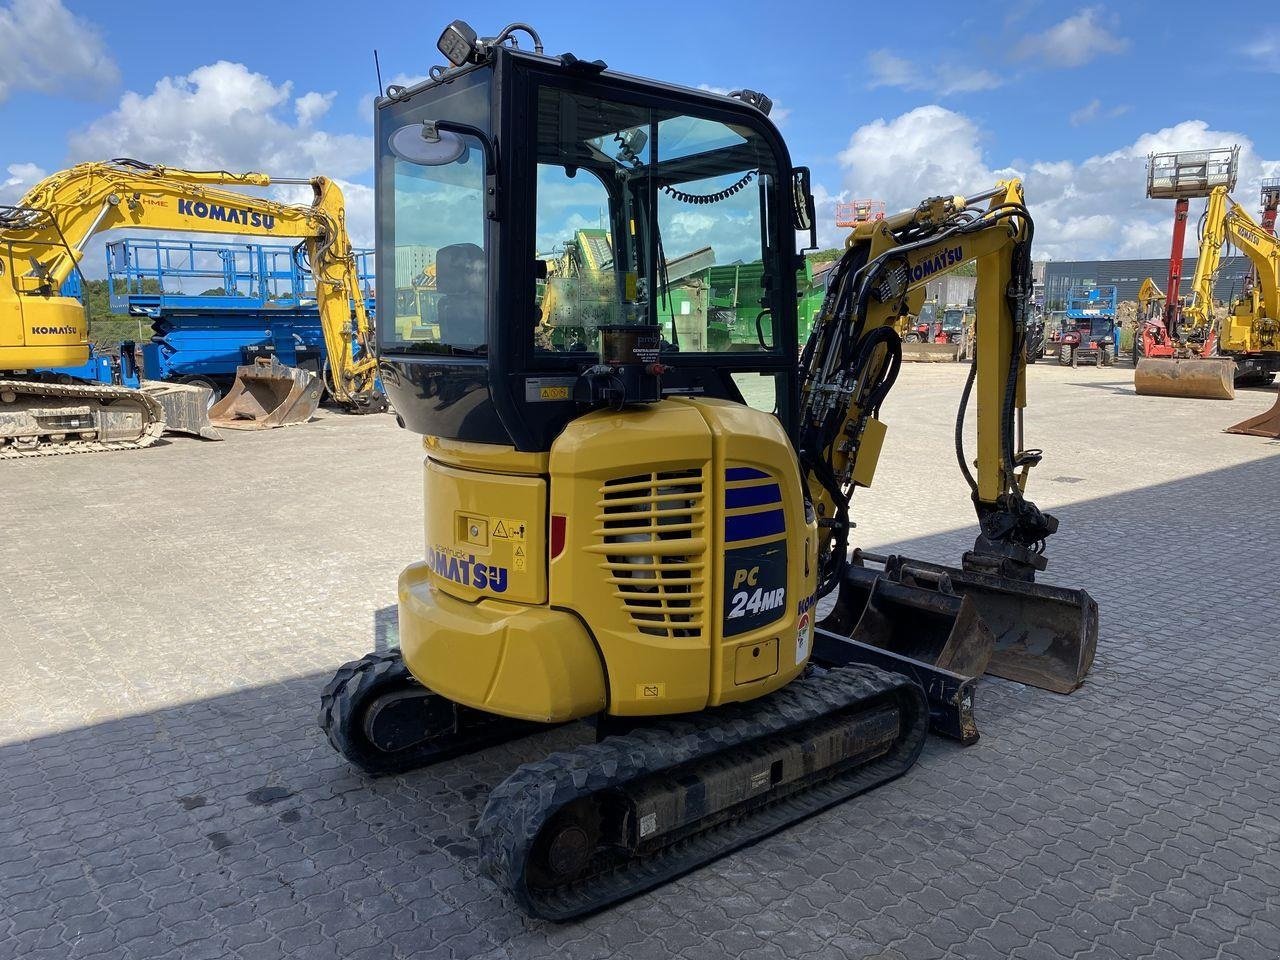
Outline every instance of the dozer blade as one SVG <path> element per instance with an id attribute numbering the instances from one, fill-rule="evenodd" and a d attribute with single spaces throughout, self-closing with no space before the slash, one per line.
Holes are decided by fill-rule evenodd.
<path id="1" fill-rule="evenodd" d="M 213 393 L 211 389 L 193 384 L 182 384 L 163 381 L 143 380 L 140 385 L 141 390 L 159 402 L 165 413 L 165 432 L 180 432 L 219 442 L 223 437 L 210 425 L 209 412 L 212 405 Z"/>
<path id="2" fill-rule="evenodd" d="M 1276 402 L 1270 409 L 1263 413 L 1226 428 L 1226 433 L 1248 435 L 1273 439 L 1280 439 L 1280 394 L 1277 394 Z"/>
<path id="3" fill-rule="evenodd" d="M 1175 359 L 1145 357 L 1138 362 L 1134 376 L 1135 392 L 1140 395 L 1145 395 L 1210 399 L 1234 399 L 1235 362 L 1229 358 Z"/>
<path id="4" fill-rule="evenodd" d="M 266 429 L 308 421 L 319 407 L 323 387 L 319 379 L 308 371 L 283 365 L 274 357 L 256 360 L 254 364 L 238 367 L 236 379 L 230 391 L 209 410 L 209 419 L 215 427 L 235 429 Z"/>

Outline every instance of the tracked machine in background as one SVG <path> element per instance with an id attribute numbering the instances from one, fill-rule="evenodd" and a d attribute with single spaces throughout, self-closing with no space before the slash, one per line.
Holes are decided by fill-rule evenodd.
<path id="1" fill-rule="evenodd" d="M 527 913 L 560 921 L 603 908 L 902 774 L 915 762 L 929 728 L 967 743 L 975 741 L 974 688 L 983 671 L 1068 693 L 1085 679 L 1097 640 L 1097 608 L 1087 593 L 1036 583 L 1056 521 L 1025 496 L 1039 452 L 1021 446 L 1033 223 L 1016 180 L 970 197 L 936 196 L 903 213 L 861 223 L 848 239 L 803 352 L 797 353 L 797 231 L 816 235 L 808 169 L 795 167 L 759 93 L 724 96 L 610 72 L 602 62 L 546 56 L 531 29 L 518 24 L 487 40 L 456 20 L 438 43 L 450 63 L 415 88 L 392 88 L 377 103 L 379 289 L 398 289 L 397 247 L 416 244 L 435 250 L 438 328 L 409 337 L 391 316 L 378 325 L 382 377 L 404 426 L 424 436 L 427 558 L 406 568 L 399 582 L 399 649 L 343 665 L 322 693 L 320 722 L 333 746 L 368 773 L 406 771 L 580 718 L 594 720 L 596 740 L 523 765 L 493 789 L 477 827 L 484 868 Z M 851 551 L 851 493 L 871 482 L 887 429 L 880 413 L 902 363 L 898 318 L 920 310 L 926 277 L 976 261 L 978 348 L 956 424 L 974 404 L 978 448 L 954 451 L 977 510 L 979 536 L 959 567 Z M 706 245 L 762 264 L 772 334 L 750 351 L 677 350 L 674 322 L 663 322 L 669 260 Z M 577 341 L 557 345 L 540 338 L 538 251 L 549 234 L 569 239 L 579 209 L 606 210 L 613 263 L 598 270 Z M 819 626 L 817 602 L 834 593 L 835 611 Z M 533 53 L 513 46 L 514 31 L 533 35 Z"/>
<path id="2" fill-rule="evenodd" d="M 1191 198 L 1210 197 L 1216 189 L 1231 190 L 1236 182 L 1240 149 L 1236 147 L 1156 154 L 1147 157 L 1147 196 L 1152 199 L 1175 199 L 1175 214 L 1166 291 L 1159 312 L 1150 310 L 1139 318 L 1139 329 L 1135 331 L 1135 391 L 1140 394 L 1229 400 L 1234 394 L 1234 361 L 1218 355 L 1218 336 L 1213 314 L 1212 283 L 1219 254 L 1215 248 L 1212 268 L 1205 260 L 1205 242 L 1203 236 L 1193 288 L 1191 309 L 1185 309 L 1180 297 L 1186 228 Z M 1148 308 L 1157 301 L 1148 298 Z"/>
<path id="3" fill-rule="evenodd" d="M 91 238 L 115 228 L 303 238 L 312 271 L 330 359 L 330 388 L 336 400 L 354 410 L 383 409 L 386 404 L 376 386 L 376 362 L 372 352 L 372 326 L 366 314 L 346 226 L 341 191 L 323 176 L 305 180 L 271 178 L 263 174 L 181 170 L 124 159 L 103 163 L 83 163 L 46 178 L 30 190 L 16 206 L 0 206 L 0 458 L 138 448 L 153 444 L 166 427 L 208 436 L 208 390 L 179 384 L 143 381 L 140 389 L 96 381 L 104 359 L 93 355 L 84 305 L 69 290 Z M 258 420 L 265 404 L 287 397 L 292 403 L 289 418 L 303 417 L 308 396 L 319 402 L 319 385 L 304 387 L 301 395 L 291 386 L 280 393 L 279 371 L 255 365 L 241 367 L 242 379 L 211 413 L 233 427 Z M 284 204 L 224 188 L 251 188 L 282 184 L 310 184 L 315 198 L 310 206 Z"/>

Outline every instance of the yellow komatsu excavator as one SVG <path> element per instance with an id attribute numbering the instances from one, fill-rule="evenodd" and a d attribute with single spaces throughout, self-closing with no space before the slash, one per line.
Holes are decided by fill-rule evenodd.
<path id="1" fill-rule="evenodd" d="M 91 356 L 86 313 L 79 299 L 63 294 L 63 285 L 77 272 L 89 239 L 103 231 L 119 228 L 302 238 L 313 275 L 329 360 L 331 393 L 337 401 L 357 411 L 380 407 L 371 322 L 366 313 L 345 223 L 344 203 L 339 188 L 329 179 L 284 180 L 257 173 L 183 170 L 127 160 L 76 165 L 40 181 L 14 206 L 0 206 L 0 458 L 147 447 L 175 420 L 194 433 L 207 431 L 206 391 L 144 381 L 144 389 L 82 382 L 46 370 L 82 366 Z M 278 366 L 265 372 L 243 367 L 240 381 L 213 413 L 222 412 L 229 426 L 246 417 L 286 417 L 282 404 L 315 406 L 321 390 L 299 382 L 299 372 Z M 310 206 L 279 203 L 224 187 L 255 188 L 280 183 L 311 184 L 315 198 Z"/>
<path id="2" fill-rule="evenodd" d="M 1097 641 L 1098 609 L 1087 593 L 1036 583 L 1056 521 L 1026 498 L 1027 479 L 1041 452 L 1021 446 L 1033 223 L 1016 180 L 971 197 L 941 196 L 853 230 L 803 352 L 797 347 L 797 231 L 817 242 L 808 169 L 795 167 L 759 93 L 724 96 L 610 72 L 603 63 L 513 46 L 514 25 L 488 40 L 456 20 L 438 43 L 449 62 L 412 89 L 393 87 L 377 103 L 379 288 L 401 288 L 399 248 L 434 250 L 437 322 L 429 330 L 384 319 L 378 326 L 381 377 L 402 424 L 425 437 L 426 558 L 406 568 L 399 582 L 399 648 L 343 665 L 322 692 L 320 723 L 335 748 L 369 774 L 407 771 L 576 719 L 593 721 L 596 739 L 521 766 L 492 791 L 477 827 L 484 869 L 529 914 L 561 920 L 602 908 L 900 775 L 915 762 L 928 729 L 973 743 L 975 684 L 985 671 L 1066 693 L 1084 681 Z M 852 490 L 870 484 L 887 430 L 880 410 L 901 368 L 900 316 L 919 311 L 927 279 L 967 263 L 977 263 L 977 350 L 957 419 L 957 439 L 973 401 L 977 450 L 955 449 L 978 515 L 976 543 L 957 568 L 850 550 Z M 681 350 L 666 265 L 707 246 L 733 261 L 762 263 L 762 304 L 773 318 L 755 350 Z M 547 264 L 536 255 L 571 237 L 587 215 L 605 220 L 612 255 L 589 290 L 556 290 L 558 317 L 582 335 L 556 344 L 539 337 Z M 818 602 L 831 594 L 836 604 L 819 625 Z"/>
<path id="3" fill-rule="evenodd" d="M 1135 388 L 1141 394 L 1229 399 L 1234 396 L 1234 384 L 1269 382 L 1280 369 L 1280 242 L 1256 222 L 1241 205 L 1230 197 L 1226 187 L 1219 186 L 1210 191 L 1202 221 L 1198 256 L 1189 299 L 1179 310 L 1178 336 L 1170 341 L 1169 355 L 1145 355 L 1135 366 Z M 1213 288 L 1225 249 L 1228 245 L 1238 247 L 1252 262 L 1254 269 L 1249 287 L 1229 305 L 1224 319 L 1216 318 Z M 1163 295 L 1149 277 L 1139 292 L 1139 314 L 1145 330 L 1161 322 Z"/>

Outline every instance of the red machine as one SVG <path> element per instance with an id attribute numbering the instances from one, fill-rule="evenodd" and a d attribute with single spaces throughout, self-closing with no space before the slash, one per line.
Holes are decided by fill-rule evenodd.
<path id="1" fill-rule="evenodd" d="M 1208 358 L 1216 355 L 1216 332 L 1212 327 L 1199 331 L 1180 331 L 1181 309 L 1179 290 L 1182 278 L 1183 254 L 1190 198 L 1208 196 L 1215 186 L 1225 186 L 1228 191 L 1234 188 L 1238 171 L 1239 145 L 1231 147 L 1148 155 L 1147 197 L 1154 199 L 1175 199 L 1176 206 L 1167 285 L 1163 310 L 1141 318 L 1141 353 L 1150 358 L 1200 357 Z"/>
<path id="2" fill-rule="evenodd" d="M 838 227 L 852 228 L 862 223 L 885 218 L 886 205 L 884 201 L 865 199 L 841 202 L 836 204 L 836 223 Z"/>

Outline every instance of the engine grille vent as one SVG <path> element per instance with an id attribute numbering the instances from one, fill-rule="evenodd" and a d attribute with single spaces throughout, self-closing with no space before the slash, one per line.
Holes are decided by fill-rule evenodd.
<path id="1" fill-rule="evenodd" d="M 602 555 L 602 565 L 615 597 L 620 600 L 634 627 L 644 634 L 667 637 L 698 637 L 702 634 L 706 604 L 704 475 L 700 468 L 639 474 L 606 481 L 601 487 L 594 534 L 598 544 L 592 551 Z"/>

